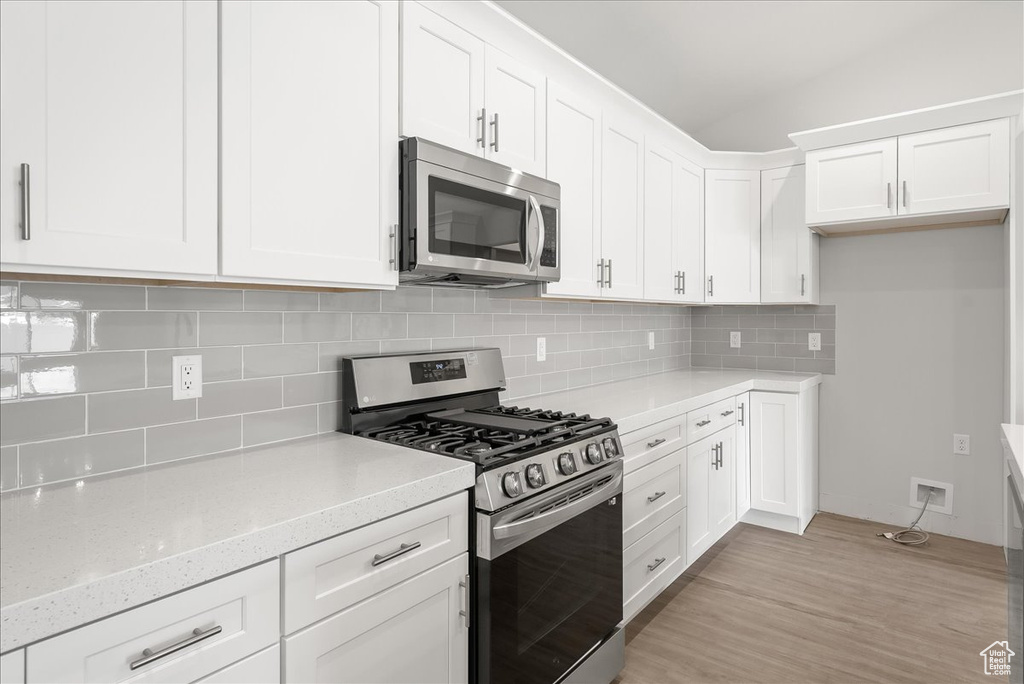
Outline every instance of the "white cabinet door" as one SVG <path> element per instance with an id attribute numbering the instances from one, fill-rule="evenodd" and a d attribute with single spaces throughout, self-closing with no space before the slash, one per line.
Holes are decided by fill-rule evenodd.
<path id="1" fill-rule="evenodd" d="M 737 414 L 735 451 L 736 509 L 736 520 L 740 521 L 742 517 L 751 507 L 750 494 L 750 423 L 749 419 L 750 405 L 750 392 L 736 396 L 736 410 Z"/>
<path id="2" fill-rule="evenodd" d="M 415 2 L 402 2 L 401 61 L 402 65 L 401 134 L 408 137 L 417 136 L 473 154 L 483 155 L 485 146 L 484 77 L 485 43 L 478 38 Z"/>
<path id="3" fill-rule="evenodd" d="M 897 147 L 895 138 L 807 152 L 806 157 L 806 223 L 811 226 L 835 222 L 884 217 L 896 215 Z"/>
<path id="4" fill-rule="evenodd" d="M 374 682 L 415 682 L 425 684 L 459 683 L 468 681 L 468 627 L 460 612 L 468 608 L 466 590 L 462 585 L 467 578 L 468 556 L 463 554 L 334 615 L 284 640 L 284 679 L 288 682 L 330 682 L 334 684 Z"/>
<path id="5" fill-rule="evenodd" d="M 818 236 L 807 228 L 805 221 L 805 165 L 798 165 L 761 172 L 761 301 L 765 303 L 818 303 Z"/>
<path id="6" fill-rule="evenodd" d="M 644 299 L 670 301 L 678 297 L 678 272 L 675 268 L 673 244 L 674 220 L 674 199 L 673 195 L 675 155 L 665 147 L 649 145 L 645 151 L 644 178 Z"/>
<path id="7" fill-rule="evenodd" d="M 703 272 L 704 260 L 704 169 L 677 155 L 673 176 L 673 227 L 672 236 L 673 270 L 679 272 L 679 292 L 676 297 L 678 301 L 697 303 L 704 302 Z"/>
<path id="8" fill-rule="evenodd" d="M 276 642 L 273 646 L 243 659 L 207 677 L 198 680 L 193 684 L 277 684 L 281 683 L 280 650 L 280 645 Z"/>
<path id="9" fill-rule="evenodd" d="M 0 656 L 0 684 L 25 684 L 25 650 L 21 649 Z"/>
<path id="10" fill-rule="evenodd" d="M 750 392 L 750 431 L 751 509 L 792 516 L 798 515 L 798 486 L 799 420 L 798 405 L 799 395 L 795 394 L 760 392 Z"/>
<path id="11" fill-rule="evenodd" d="M 221 5 L 222 165 L 221 273 L 230 276 L 353 285 L 397 285 L 397 273 L 390 263 L 389 233 L 397 221 L 398 201 L 395 179 L 398 173 L 397 84 L 398 7 L 396 2 L 326 0 L 322 2 L 267 1 L 263 2 L 228 2 Z"/>
<path id="12" fill-rule="evenodd" d="M 760 173 L 756 171 L 732 171 L 708 170 L 705 174 L 706 213 L 705 234 L 706 248 L 705 252 L 706 292 L 705 300 L 709 303 L 758 303 L 760 299 Z"/>
<path id="13" fill-rule="evenodd" d="M 711 490 L 709 507 L 714 540 L 718 539 L 732 528 L 736 520 L 736 427 L 732 426 L 713 435 L 712 440 L 717 447 L 717 464 L 712 466 Z"/>
<path id="14" fill-rule="evenodd" d="M 222 4 L 222 272 L 225 276 L 384 286 L 397 284 L 397 274 L 390 263 L 390 228 L 398 222 L 397 71 L 398 8 L 395 2 L 325 0 L 320 2 L 261 1 Z"/>
<path id="15" fill-rule="evenodd" d="M 1007 118 L 898 137 L 899 214 L 921 214 L 1009 206 L 1009 122 Z"/>
<path id="16" fill-rule="evenodd" d="M 542 74 L 527 67 L 496 48 L 486 46 L 485 99 L 488 119 L 487 154 L 493 160 L 516 169 L 539 176 L 545 176 L 545 132 L 546 80 Z"/>
<path id="17" fill-rule="evenodd" d="M 600 259 L 601 239 L 601 147 L 602 135 L 601 110 L 553 81 L 547 83 L 547 177 L 560 185 L 561 196 L 560 201 L 561 212 L 559 217 L 561 274 L 559 282 L 547 284 L 547 294 L 597 297 L 600 293 L 597 264 Z"/>
<path id="18" fill-rule="evenodd" d="M 687 461 L 686 476 L 686 541 L 687 547 L 686 564 L 690 565 L 715 542 L 715 529 L 713 523 L 711 506 L 712 489 L 716 471 L 713 466 L 717 453 L 714 448 L 718 441 L 713 435 L 687 447 L 686 452 Z"/>
<path id="19" fill-rule="evenodd" d="M 644 138 L 642 128 L 632 122 L 612 120 L 605 114 L 604 119 L 602 177 L 602 215 L 601 252 L 605 262 L 605 286 L 602 291 L 602 296 L 619 299 L 642 299 L 644 286 L 643 265 Z"/>
<path id="20" fill-rule="evenodd" d="M 102 2 L 77 0 L 69 2 L 0 2 L 0 234 L 3 268 L 20 265 L 120 270 L 141 273 L 217 274 L 217 2 L 145 1 Z M 23 203 L 19 186 L 22 164 L 28 164 L 30 233 L 21 228 Z"/>

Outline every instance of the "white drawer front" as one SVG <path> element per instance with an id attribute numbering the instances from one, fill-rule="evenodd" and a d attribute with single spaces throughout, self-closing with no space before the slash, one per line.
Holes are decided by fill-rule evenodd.
<path id="1" fill-rule="evenodd" d="M 284 558 L 284 632 L 289 634 L 460 554 L 468 549 L 468 499 L 465 491 L 449 497 L 288 554 Z"/>
<path id="2" fill-rule="evenodd" d="M 625 476 L 623 494 L 623 548 L 628 547 L 685 507 L 686 479 L 685 447 Z"/>
<path id="3" fill-rule="evenodd" d="M 684 414 L 675 418 L 657 423 L 642 429 L 630 433 L 622 437 L 624 452 L 624 472 L 628 473 L 650 463 L 684 445 L 684 439 L 686 431 L 686 415 Z"/>
<path id="4" fill-rule="evenodd" d="M 687 412 L 687 445 L 691 444 L 724 428 L 734 423 L 736 418 L 736 402 L 735 397 L 731 397 L 694 411 Z"/>
<path id="5" fill-rule="evenodd" d="M 27 681 L 34 682 L 175 682 L 197 680 L 276 642 L 279 637 L 280 600 L 278 560 L 273 560 L 27 647 Z M 142 659 L 147 648 L 156 655 L 196 635 L 214 631 L 219 626 L 218 633 L 132 670 L 129 665 Z"/>
<path id="6" fill-rule="evenodd" d="M 0 656 L 0 684 L 24 684 L 25 680 L 25 651 L 22 649 Z"/>
<path id="7" fill-rule="evenodd" d="M 684 567 L 685 548 L 686 510 L 683 509 L 638 542 L 624 551 L 623 561 L 624 604 L 623 613 L 627 620 L 633 617 L 638 611 L 663 590 L 677 577 Z"/>
<path id="8" fill-rule="evenodd" d="M 280 644 L 275 644 L 270 647 L 248 657 L 194 683 L 196 684 L 281 684 Z"/>

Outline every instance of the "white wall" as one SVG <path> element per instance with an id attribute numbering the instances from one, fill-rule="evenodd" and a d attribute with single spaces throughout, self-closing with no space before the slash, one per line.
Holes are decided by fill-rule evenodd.
<path id="1" fill-rule="evenodd" d="M 998 433 L 1003 411 L 1004 349 L 1004 229 L 996 226 L 826 239 L 821 240 L 821 303 L 837 305 L 837 346 L 841 351 L 835 376 L 825 376 L 820 403 L 820 504 L 821 510 L 907 526 L 917 513 L 910 503 L 911 475 L 953 484 L 953 515 L 928 514 L 922 522 L 926 530 L 997 544 L 1002 540 L 1002 456 Z M 953 432 L 971 435 L 971 455 L 958 457 L 952 454 Z"/>
<path id="2" fill-rule="evenodd" d="M 951 12 L 896 41 L 888 40 L 869 49 L 862 56 L 791 89 L 780 91 L 715 123 L 689 133 L 710 149 L 760 151 L 790 147 L 789 133 L 1020 89 L 1024 86 L 1024 3 L 1016 2 L 974 3 L 969 9 Z"/>
<path id="3" fill-rule="evenodd" d="M 1005 300 L 1007 337 L 1004 422 L 1024 424 L 1024 111 L 1015 123 L 1012 145 L 1011 187 L 1014 193 L 1010 213 L 1005 225 L 1007 272 Z"/>

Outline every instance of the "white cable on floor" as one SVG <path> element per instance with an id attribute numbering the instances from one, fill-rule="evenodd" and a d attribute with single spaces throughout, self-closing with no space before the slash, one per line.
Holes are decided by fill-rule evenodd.
<path id="1" fill-rule="evenodd" d="M 890 539 L 900 544 L 909 545 L 921 545 L 928 541 L 929 535 L 918 527 L 918 524 L 925 512 L 934 492 L 934 488 L 929 487 L 929 492 L 918 516 L 908 528 L 895 532 L 880 533 L 875 536 L 883 537 Z"/>

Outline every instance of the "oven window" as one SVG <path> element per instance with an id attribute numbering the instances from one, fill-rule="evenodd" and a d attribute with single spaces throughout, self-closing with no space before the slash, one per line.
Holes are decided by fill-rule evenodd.
<path id="1" fill-rule="evenodd" d="M 622 549 L 621 496 L 601 502 L 587 511 L 491 561 L 480 559 L 480 600 L 489 602 L 489 617 L 481 626 L 480 656 L 481 680 L 499 683 L 554 682 L 593 647 L 609 635 L 622 618 Z"/>
<path id="2" fill-rule="evenodd" d="M 483 259 L 493 261 L 526 264 L 526 203 L 520 199 L 431 176 L 428 182 L 429 204 L 429 249 L 431 253 Z"/>

